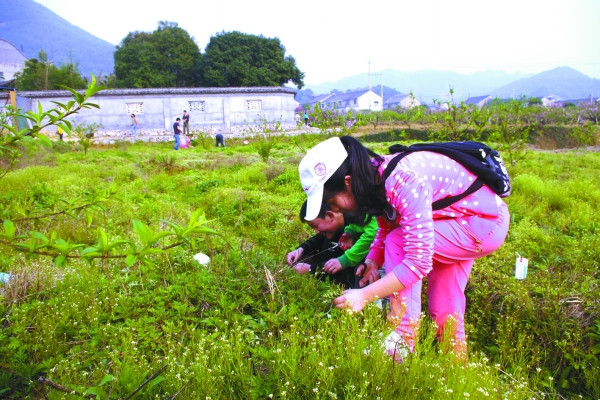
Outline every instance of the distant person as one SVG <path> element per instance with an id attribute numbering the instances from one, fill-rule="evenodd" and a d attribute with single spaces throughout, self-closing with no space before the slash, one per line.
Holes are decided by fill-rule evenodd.
<path id="1" fill-rule="evenodd" d="M 64 132 L 62 128 L 59 125 L 57 128 L 57 133 L 59 137 L 59 140 L 62 141 L 63 141 L 63 136 Z"/>
<path id="2" fill-rule="evenodd" d="M 180 125 L 181 118 L 178 117 L 173 125 L 175 143 L 174 150 L 179 150 L 180 143 L 180 139 L 182 131 Z"/>
<path id="3" fill-rule="evenodd" d="M 308 125 L 308 122 L 309 116 L 307 111 L 305 111 L 304 114 L 304 124 L 307 125 Z"/>
<path id="4" fill-rule="evenodd" d="M 219 147 L 220 144 L 224 149 L 225 145 L 225 142 L 223 134 L 219 133 L 217 133 L 215 137 L 216 141 L 216 147 Z"/>
<path id="5" fill-rule="evenodd" d="M 190 117 L 186 110 L 184 110 L 183 115 L 183 132 L 185 135 L 189 135 L 189 121 Z"/>
<path id="6" fill-rule="evenodd" d="M 131 116 L 131 125 L 130 129 L 132 136 L 137 137 L 137 129 L 138 123 L 135 114 L 132 113 Z"/>

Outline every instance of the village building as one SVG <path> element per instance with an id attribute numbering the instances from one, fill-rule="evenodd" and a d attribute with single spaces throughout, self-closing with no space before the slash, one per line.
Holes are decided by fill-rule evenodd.
<path id="1" fill-rule="evenodd" d="M 98 105 L 99 109 L 94 108 L 82 110 L 68 119 L 74 124 L 97 124 L 101 125 L 96 138 L 129 136 L 131 121 L 131 114 L 135 114 L 138 124 L 138 138 L 151 137 L 159 141 L 161 136 L 172 137 L 172 126 L 177 117 L 182 117 L 184 109 L 190 114 L 190 130 L 211 131 L 215 133 L 235 133 L 243 131 L 252 126 L 279 123 L 283 129 L 296 126 L 294 110 L 297 104 L 294 99 L 296 89 L 285 87 L 227 87 L 225 88 L 173 88 L 151 89 L 117 89 L 103 90 L 92 97 L 89 101 Z M 17 93 L 18 106 L 25 111 L 36 109 L 39 101 L 43 109 L 56 108 L 55 102 L 65 103 L 72 98 L 69 91 L 30 91 Z M 0 98 L 9 96 L 0 91 Z"/>
<path id="2" fill-rule="evenodd" d="M 370 90 L 360 90 L 351 92 L 336 94 L 321 95 L 313 96 L 307 104 L 308 104 L 312 110 L 317 103 L 321 103 L 322 110 L 336 110 L 344 113 L 352 110 L 356 111 L 365 110 L 379 111 L 383 109 L 383 102 L 381 96 Z"/>
<path id="3" fill-rule="evenodd" d="M 14 77 L 15 73 L 22 71 L 28 58 L 16 47 L 12 44 L 4 39 L 0 39 L 0 82 L 5 81 L 11 81 Z"/>
<path id="4" fill-rule="evenodd" d="M 466 105 L 473 105 L 479 108 L 481 108 L 488 104 L 488 103 L 492 101 L 492 97 L 489 95 L 484 95 L 486 96 L 469 97 L 465 102 Z"/>
<path id="5" fill-rule="evenodd" d="M 407 109 L 408 108 L 412 108 L 421 105 L 421 102 L 413 96 L 409 94 L 397 94 L 385 100 L 384 105 L 384 109 L 394 109 L 399 107 Z"/>

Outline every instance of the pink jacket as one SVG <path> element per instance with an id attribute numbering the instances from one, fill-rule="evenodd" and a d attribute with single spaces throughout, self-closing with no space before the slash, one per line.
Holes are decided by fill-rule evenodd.
<path id="1" fill-rule="evenodd" d="M 461 193 L 469 187 L 476 177 L 459 163 L 446 156 L 431 152 L 420 151 L 410 154 L 401 160 L 385 182 L 387 201 L 397 213 L 394 222 L 383 216 L 377 218 L 379 228 L 367 257 L 382 265 L 384 260 L 384 250 L 388 233 L 400 226 L 405 233 L 402 242 L 389 244 L 404 249 L 406 255 L 402 262 L 392 269 L 401 283 L 407 288 L 428 274 L 432 267 L 432 259 L 434 252 L 434 220 L 453 218 L 461 223 L 466 223 L 465 219 L 474 216 L 491 218 L 498 217 L 498 205 L 503 201 L 489 190 L 480 190 L 441 210 L 432 211 L 432 202 L 453 195 Z M 377 166 L 377 160 L 372 160 L 381 175 L 394 155 L 383 156 L 384 162 Z"/>

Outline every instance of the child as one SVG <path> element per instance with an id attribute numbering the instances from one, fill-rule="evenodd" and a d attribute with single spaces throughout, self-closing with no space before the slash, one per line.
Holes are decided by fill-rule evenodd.
<path id="1" fill-rule="evenodd" d="M 287 262 L 295 268 L 298 273 L 303 274 L 309 272 L 324 278 L 325 274 L 330 275 L 333 282 L 340 284 L 346 288 L 355 288 L 356 275 L 360 274 L 364 268 L 361 264 L 368 252 L 377 230 L 377 224 L 375 219 L 363 227 L 353 224 L 345 225 L 344 214 L 332 211 L 329 205 L 325 203 L 322 204 L 318 217 L 310 221 L 305 220 L 307 204 L 306 200 L 301 208 L 299 216 L 301 221 L 305 222 L 315 230 L 316 234 L 305 242 L 297 249 L 287 254 Z"/>

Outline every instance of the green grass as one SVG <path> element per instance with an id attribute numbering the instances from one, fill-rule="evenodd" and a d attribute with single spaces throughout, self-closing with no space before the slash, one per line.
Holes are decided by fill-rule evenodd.
<path id="1" fill-rule="evenodd" d="M 81 398 L 37 383 L 40 376 L 83 394 L 87 389 L 103 398 L 124 398 L 163 366 L 167 368 L 137 394 L 138 398 L 168 398 L 180 391 L 179 398 L 245 399 L 286 398 L 388 399 L 393 398 L 442 399 L 486 398 L 505 399 L 600 397 L 600 361 L 598 357 L 599 284 L 600 154 L 592 152 L 533 153 L 510 169 L 514 190 L 508 202 L 513 222 L 505 245 L 492 256 L 477 261 L 467 289 L 468 306 L 466 320 L 470 353 L 467 365 L 441 350 L 425 317 L 417 351 L 402 364 L 393 364 L 381 349 L 382 337 L 390 331 L 383 312 L 373 305 L 357 316 L 336 310 L 330 301 L 340 289 L 296 273 L 285 264 L 284 256 L 312 233 L 296 217 L 304 196 L 297 178 L 297 165 L 305 150 L 320 138 L 305 136 L 296 138 L 277 138 L 265 164 L 255 148 L 231 139 L 226 150 L 200 146 L 175 153 L 168 144 L 136 144 L 125 147 L 91 148 L 87 155 L 63 149 L 27 152 L 19 169 L 0 180 L 0 204 L 16 213 L 16 204 L 28 210 L 37 205 L 52 209 L 60 206 L 59 200 L 116 184 L 119 198 L 109 202 L 104 210 L 96 210 L 90 227 L 84 218 L 59 217 L 19 225 L 19 231 L 55 232 L 71 242 L 95 243 L 99 226 L 112 238 L 136 239 L 130 221 L 135 218 L 158 229 L 163 219 L 184 224 L 196 208 L 202 208 L 219 236 L 203 236 L 193 242 L 195 249 L 177 248 L 156 257 L 154 266 L 110 260 L 90 264 L 74 260 L 59 269 L 47 258 L 27 258 L 0 246 L 0 271 L 13 273 L 18 279 L 3 290 L 0 305 L 0 398 Z M 530 259 L 529 277 L 520 282 L 513 278 L 516 252 Z M 208 267 L 199 266 L 191 256 L 199 250 L 212 257 Z M 389 142 L 370 146 L 383 154 Z"/>

